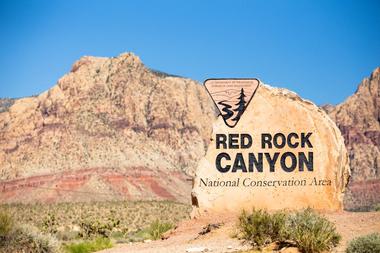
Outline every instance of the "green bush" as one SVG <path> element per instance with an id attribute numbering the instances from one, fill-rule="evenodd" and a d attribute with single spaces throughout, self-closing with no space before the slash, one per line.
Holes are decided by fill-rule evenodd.
<path id="1" fill-rule="evenodd" d="M 150 226 L 133 233 L 130 233 L 128 237 L 130 241 L 135 242 L 151 239 L 149 240 L 157 240 L 162 238 L 163 233 L 164 233 L 174 227 L 171 223 L 161 222 L 158 220 L 156 220 L 150 224 Z"/>
<path id="2" fill-rule="evenodd" d="M 374 211 L 380 212 L 380 203 L 378 203 L 374 205 L 373 208 Z"/>
<path id="3" fill-rule="evenodd" d="M 127 236 L 129 235 L 127 231 L 113 231 L 110 235 L 109 239 L 110 238 L 112 238 L 113 241 L 117 244 L 127 243 L 133 241 Z"/>
<path id="4" fill-rule="evenodd" d="M 245 210 L 239 218 L 239 227 L 242 234 L 242 238 L 250 242 L 254 245 L 260 248 L 265 245 L 274 241 L 281 241 L 286 239 L 286 229 L 285 225 L 287 216 L 287 214 L 283 212 L 277 212 L 272 215 L 264 210 L 259 210 L 253 209 L 252 213 L 248 214 Z"/>
<path id="5" fill-rule="evenodd" d="M 89 253 L 94 252 L 105 249 L 110 248 L 113 246 L 109 238 L 106 238 L 100 237 L 90 241 L 86 241 L 78 243 L 74 243 L 70 244 L 64 246 L 64 250 L 69 253 Z"/>
<path id="6" fill-rule="evenodd" d="M 318 253 L 324 251 L 329 250 L 338 245 L 341 238 L 339 234 L 336 231 L 335 225 L 330 221 L 314 212 L 312 209 L 308 209 L 301 211 L 297 212 L 289 216 L 287 223 L 288 230 L 289 234 L 289 239 L 295 242 L 297 246 L 302 252 L 311 253 Z"/>
<path id="7" fill-rule="evenodd" d="M 264 210 L 257 210 L 253 209 L 252 213 L 243 212 L 240 216 L 238 227 L 242 236 L 242 238 L 252 243 L 255 247 L 260 248 L 272 242 L 287 243 L 292 243 L 296 246 L 303 252 L 308 253 L 310 252 L 317 253 L 331 249 L 339 243 L 341 237 L 337 233 L 334 224 L 323 217 L 320 216 L 310 209 L 305 210 L 293 213 L 277 212 L 271 214 Z"/>
<path id="8" fill-rule="evenodd" d="M 380 234 L 378 233 L 375 233 L 359 237 L 351 241 L 348 246 L 346 250 L 346 253 L 379 253 L 380 251 Z"/>
<path id="9" fill-rule="evenodd" d="M 80 236 L 84 238 L 105 237 L 110 237 L 112 230 L 119 225 L 120 221 L 119 220 L 106 222 L 103 223 L 97 220 L 95 221 L 86 220 L 81 222 L 80 227 L 81 227 L 81 231 Z"/>
<path id="10" fill-rule="evenodd" d="M 62 241 L 70 241 L 75 240 L 81 238 L 81 236 L 80 232 L 71 230 L 70 229 L 66 229 L 62 231 L 59 231 L 55 234 L 56 238 Z"/>
<path id="11" fill-rule="evenodd" d="M 20 225 L 15 223 L 10 215 L 4 211 L 0 211 L 0 252 L 17 252 L 40 253 L 49 253 L 58 252 L 60 246 L 57 240 L 53 237 L 40 232 L 37 228 L 29 225 Z"/>
<path id="12" fill-rule="evenodd" d="M 159 220 L 155 220 L 150 226 L 148 230 L 148 234 L 150 235 L 150 239 L 155 240 L 161 239 L 161 238 L 163 234 L 164 233 L 172 228 L 174 226 L 170 223 L 160 222 Z"/>
<path id="13" fill-rule="evenodd" d="M 130 242 L 140 242 L 149 239 L 151 239 L 151 236 L 148 230 L 150 229 L 148 228 L 144 228 L 146 229 L 138 230 L 139 231 L 129 233 L 127 237 Z"/>
<path id="14" fill-rule="evenodd" d="M 282 211 L 278 211 L 273 214 L 272 215 L 272 221 L 271 223 L 272 227 L 271 236 L 274 241 L 283 241 L 287 240 L 289 236 L 288 229 L 286 226 L 286 222 L 288 218 L 288 214 L 286 212 Z"/>
<path id="15" fill-rule="evenodd" d="M 29 225 L 20 225 L 22 226 L 17 226 L 13 228 L 11 232 L 6 239 L 6 243 L 0 249 L 5 251 L 2 252 L 17 252 L 40 253 L 50 253 L 59 252 L 60 245 L 58 241 L 53 237 L 49 235 L 41 233 L 37 228 Z"/>
<path id="16" fill-rule="evenodd" d="M 47 233 L 53 234 L 57 233 L 57 229 L 58 223 L 55 215 L 50 213 L 48 213 L 46 217 L 43 218 L 42 227 L 42 231 L 46 232 Z"/>
<path id="17" fill-rule="evenodd" d="M 13 225 L 13 221 L 11 217 L 8 213 L 4 212 L 0 212 L 0 243 L 5 240 L 6 237 L 8 236 L 12 229 L 14 224 Z"/>

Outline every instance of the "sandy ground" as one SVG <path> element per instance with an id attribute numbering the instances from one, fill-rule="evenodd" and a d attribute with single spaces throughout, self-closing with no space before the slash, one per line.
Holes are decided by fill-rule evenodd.
<path id="1" fill-rule="evenodd" d="M 111 249 L 100 251 L 104 253 L 179 253 L 186 252 L 187 249 L 198 247 L 203 247 L 207 248 L 209 252 L 235 252 L 239 250 L 249 249 L 249 245 L 245 244 L 241 241 L 231 237 L 235 230 L 236 218 L 228 217 L 202 217 L 204 218 L 193 220 L 188 220 L 181 222 L 175 230 L 171 232 L 168 239 L 164 240 L 156 241 L 145 243 L 121 244 Z M 339 213 L 328 213 L 324 214 L 327 218 L 335 223 L 338 231 L 342 236 L 341 244 L 333 252 L 344 252 L 348 241 L 358 236 L 374 232 L 380 232 L 380 212 L 341 212 Z M 212 223 L 219 223 L 223 223 L 223 226 L 204 235 L 198 234 L 205 225 Z"/>

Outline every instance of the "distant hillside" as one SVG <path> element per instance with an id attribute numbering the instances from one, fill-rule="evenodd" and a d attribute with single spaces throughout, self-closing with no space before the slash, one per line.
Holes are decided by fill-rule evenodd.
<path id="1" fill-rule="evenodd" d="M 71 201 L 119 199 L 169 199 L 189 202 L 191 183 L 188 179 L 193 172 L 198 161 L 205 153 L 215 114 L 213 104 L 201 85 L 192 80 L 173 76 L 146 68 L 139 58 L 128 53 L 112 58 L 83 57 L 73 65 L 71 72 L 62 77 L 54 87 L 38 96 L 18 99 L 1 101 L 0 126 L 0 194 L 0 201 L 10 202 L 49 201 Z"/>
<path id="2" fill-rule="evenodd" d="M 349 154 L 352 177 L 348 192 L 345 197 L 345 205 L 347 209 L 367 209 L 376 203 L 380 203 L 380 106 L 380 68 L 376 68 L 373 72 L 370 77 L 363 80 L 354 94 L 341 104 L 334 106 L 329 105 L 324 108 L 340 129 L 344 138 Z"/>

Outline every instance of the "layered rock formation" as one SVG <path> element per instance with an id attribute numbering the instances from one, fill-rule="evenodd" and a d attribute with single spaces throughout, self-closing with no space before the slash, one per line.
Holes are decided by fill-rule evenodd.
<path id="1" fill-rule="evenodd" d="M 198 166 L 192 194 L 193 196 L 194 216 L 213 213 L 222 213 L 241 212 L 242 209 L 263 208 L 271 210 L 286 209 L 297 209 L 310 207 L 321 210 L 335 211 L 343 209 L 343 196 L 349 175 L 349 163 L 343 137 L 335 124 L 324 111 L 312 103 L 285 89 L 274 88 L 266 85 L 260 85 L 236 126 L 231 128 L 219 117 L 213 126 L 212 141 L 209 146 L 207 153 Z"/>
<path id="2" fill-rule="evenodd" d="M 211 132 L 211 122 L 215 117 L 214 107 L 202 86 L 192 80 L 168 75 L 147 69 L 134 54 L 127 53 L 114 58 L 83 57 L 73 65 L 71 72 L 62 77 L 53 88 L 37 96 L 8 101 L 0 113 L 0 201 L 33 200 L 37 198 L 42 201 L 46 200 L 57 201 L 61 199 L 76 200 L 87 200 L 89 194 L 78 197 L 67 198 L 71 190 L 89 192 L 92 197 L 105 193 L 110 194 L 109 199 L 121 198 L 134 199 L 173 199 L 183 201 L 189 200 L 190 185 L 185 175 L 191 175 L 200 157 L 204 155 Z"/>
<path id="3" fill-rule="evenodd" d="M 352 176 L 348 193 L 346 196 L 345 205 L 347 209 L 367 209 L 376 203 L 380 203 L 380 107 L 380 67 L 373 71 L 370 77 L 363 80 L 356 92 L 342 103 L 336 106 L 324 106 L 324 108 L 340 129 L 345 139 L 345 142 L 349 153 Z"/>

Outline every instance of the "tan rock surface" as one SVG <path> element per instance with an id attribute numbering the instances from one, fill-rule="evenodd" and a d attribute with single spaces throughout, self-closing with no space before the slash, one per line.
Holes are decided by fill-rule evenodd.
<path id="1" fill-rule="evenodd" d="M 292 92 L 283 89 L 273 88 L 265 85 L 261 85 L 238 123 L 234 128 L 230 128 L 225 125 L 221 117 L 214 123 L 212 137 L 206 156 L 201 160 L 198 166 L 192 194 L 194 207 L 193 216 L 213 212 L 240 212 L 243 208 L 248 209 L 254 207 L 272 209 L 293 209 L 311 207 L 316 209 L 333 210 L 341 210 L 343 203 L 343 193 L 349 175 L 348 158 L 343 138 L 339 130 L 334 123 L 323 110 L 310 102 L 302 99 Z M 257 168 L 253 168 L 253 172 L 238 170 L 233 174 L 232 170 L 225 173 L 219 172 L 216 168 L 216 157 L 222 152 L 227 152 L 231 157 L 231 161 L 223 160 L 224 165 L 233 164 L 234 158 L 238 152 L 242 153 L 248 168 L 248 153 L 254 153 L 258 158 L 258 153 L 267 152 L 272 155 L 276 152 L 280 152 L 280 156 L 286 152 L 291 152 L 295 154 L 299 152 L 313 152 L 313 170 L 305 169 L 299 170 L 300 159 L 297 166 L 291 173 L 283 170 L 278 158 L 274 172 L 269 172 L 269 166 L 264 158 L 263 172 L 258 172 Z M 262 147 L 261 133 L 282 133 L 286 135 L 293 132 L 298 134 L 312 132 L 310 139 L 312 146 L 292 148 L 288 147 L 267 149 Z M 230 134 L 233 133 L 249 133 L 253 139 L 253 145 L 247 149 L 216 149 L 216 134 Z M 289 181 L 305 180 L 305 185 L 283 185 L 260 187 L 258 181 Z M 239 180 L 239 187 L 229 186 L 220 186 L 226 181 L 237 182 Z M 325 183 L 329 181 L 329 185 L 310 185 L 315 180 L 321 180 Z M 245 186 L 243 180 L 247 180 L 247 185 L 254 181 L 256 186 Z M 208 184 L 214 181 L 222 182 L 218 186 Z M 289 168 L 289 158 L 285 162 Z"/>
<path id="2" fill-rule="evenodd" d="M 204 154 L 208 144 L 215 113 L 214 106 L 201 85 L 189 79 L 171 76 L 153 71 L 144 66 L 138 57 L 128 53 L 113 58 L 83 57 L 74 64 L 71 72 L 62 77 L 54 87 L 38 96 L 19 99 L 12 101 L 0 101 L 4 106 L 0 106 L 0 181 L 0 198 L 4 201 L 32 200 L 36 198 L 45 199 L 37 187 L 53 188 L 66 183 L 61 180 L 61 173 L 70 172 L 71 184 L 81 185 L 84 171 L 92 170 L 96 179 L 85 179 L 99 181 L 95 184 L 106 185 L 112 193 L 109 198 L 114 199 L 114 195 L 129 199 L 144 198 L 163 199 L 162 191 L 155 192 L 158 188 L 167 190 L 173 198 L 182 201 L 189 201 L 190 184 L 186 179 L 186 174 L 191 176 L 198 161 Z M 137 168 L 142 171 L 141 180 L 134 185 L 130 183 L 131 172 Z M 121 190 L 106 180 L 110 175 L 123 177 L 118 181 Z M 99 192 L 98 188 L 87 186 L 86 191 Z M 54 198 L 61 198 L 64 193 L 57 191 Z M 168 176 L 167 173 L 181 173 L 177 176 Z M 88 196 L 78 198 L 86 201 Z M 129 189 L 129 197 L 124 188 Z M 74 189 L 80 192 L 81 186 Z M 16 179 L 24 180 L 11 182 Z"/>

